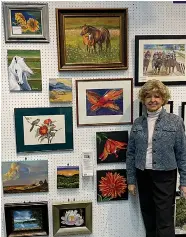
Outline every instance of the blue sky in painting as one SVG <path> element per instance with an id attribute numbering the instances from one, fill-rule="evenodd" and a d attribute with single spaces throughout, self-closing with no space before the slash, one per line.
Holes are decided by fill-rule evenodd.
<path id="1" fill-rule="evenodd" d="M 107 108 L 100 108 L 95 111 L 92 111 L 91 108 L 93 104 L 91 104 L 86 95 L 86 115 L 89 116 L 93 116 L 110 115 L 122 115 L 123 113 L 123 96 L 121 96 L 121 98 L 112 101 L 115 105 L 119 106 L 119 110 L 115 110 Z M 100 98 L 107 94 L 111 89 L 88 89 L 90 90 L 86 90 L 86 92 L 93 92 L 97 94 Z M 112 88 L 115 90 L 119 90 L 122 88 Z"/>
<path id="2" fill-rule="evenodd" d="M 57 166 L 57 170 L 79 170 L 79 166 Z"/>
<path id="3" fill-rule="evenodd" d="M 184 48 L 186 47 L 182 44 L 144 44 L 144 49 L 154 49 L 169 50 L 180 50 L 180 48 Z"/>

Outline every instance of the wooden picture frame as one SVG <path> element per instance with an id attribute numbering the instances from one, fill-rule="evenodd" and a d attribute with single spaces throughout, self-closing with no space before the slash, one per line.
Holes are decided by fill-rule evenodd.
<path id="1" fill-rule="evenodd" d="M 59 71 L 68 70 L 68 71 L 77 70 L 99 70 L 128 69 L 128 11 L 127 7 L 122 9 L 56 9 L 57 29 L 58 53 L 58 67 Z"/>
<path id="2" fill-rule="evenodd" d="M 53 211 L 53 233 L 54 237 L 68 235 L 90 234 L 92 233 L 92 202 L 84 201 L 86 202 L 77 202 L 59 203 L 55 203 L 52 205 Z"/>
<path id="3" fill-rule="evenodd" d="M 168 101 L 168 103 L 167 104 L 163 106 L 165 110 L 169 113 L 173 113 L 173 106 L 174 102 L 172 101 Z M 144 105 L 140 102 L 139 103 L 139 116 L 142 116 L 143 114 Z"/>
<path id="4" fill-rule="evenodd" d="M 37 3 L 23 3 L 19 2 L 15 3 L 4 2 L 3 5 L 5 37 L 5 42 L 8 43 L 20 43 L 24 42 L 29 43 L 29 42 L 34 43 L 48 43 L 49 41 L 49 24 L 48 7 L 48 3 L 41 4 Z"/>
<path id="5" fill-rule="evenodd" d="M 16 144 L 17 153 L 21 152 L 25 152 L 61 150 L 73 150 L 73 126 L 72 111 L 72 107 L 48 107 L 44 108 L 14 108 L 15 120 Z"/>
<path id="6" fill-rule="evenodd" d="M 6 203 L 4 206 L 5 211 L 5 215 L 6 231 L 7 237 L 28 236 L 45 236 L 49 235 L 48 216 L 48 206 L 47 202 L 25 202 L 23 203 Z"/>
<path id="7" fill-rule="evenodd" d="M 133 124 L 133 82 L 132 78 L 124 78 L 122 79 L 100 79 L 80 80 L 76 80 L 76 92 L 77 122 L 77 126 L 89 126 L 104 125 L 108 125 Z"/>
<path id="8" fill-rule="evenodd" d="M 186 50 L 185 45 L 186 39 L 186 35 L 136 35 L 135 38 L 135 86 L 142 86 L 146 82 L 151 79 L 157 79 L 162 81 L 166 85 L 186 85 L 186 74 L 185 70 L 186 60 Z"/>

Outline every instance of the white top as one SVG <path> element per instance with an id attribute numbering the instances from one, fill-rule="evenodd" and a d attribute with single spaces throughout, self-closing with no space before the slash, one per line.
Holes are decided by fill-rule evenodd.
<path id="1" fill-rule="evenodd" d="M 148 115 L 147 119 L 148 127 L 148 146 L 146 156 L 146 164 L 145 168 L 148 169 L 152 169 L 152 139 L 155 125 L 156 121 L 158 118 L 160 111 L 161 113 L 162 108 L 161 106 L 161 108 L 154 112 L 147 111 L 147 115 Z"/>

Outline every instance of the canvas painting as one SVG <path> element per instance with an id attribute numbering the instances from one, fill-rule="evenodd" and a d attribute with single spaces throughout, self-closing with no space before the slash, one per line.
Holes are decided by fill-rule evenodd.
<path id="1" fill-rule="evenodd" d="M 63 102 L 72 102 L 72 79 L 54 78 L 50 79 L 49 80 L 49 98 L 50 102 L 58 103 Z"/>
<path id="2" fill-rule="evenodd" d="M 97 170 L 97 201 L 100 202 L 111 201 L 124 200 L 128 200 L 128 188 L 127 181 L 126 170 L 124 169 L 117 169 L 115 170 Z"/>
<path id="3" fill-rule="evenodd" d="M 112 163 L 125 162 L 126 160 L 126 153 L 128 142 L 128 131 L 114 131 L 110 132 L 97 132 L 96 134 L 97 154 L 97 163 L 101 163 L 99 164 L 106 163 Z"/>
<path id="4" fill-rule="evenodd" d="M 10 91 L 14 92 L 29 91 L 41 91 L 42 89 L 42 84 L 41 67 L 41 63 L 40 50 L 9 50 L 7 51 L 8 63 L 8 71 L 9 87 Z"/>
<path id="5" fill-rule="evenodd" d="M 24 137 L 24 145 L 28 145 L 47 144 L 51 144 L 66 143 L 65 130 L 65 116 L 63 115 L 40 115 L 36 116 L 25 116 L 23 117 Z"/>
<path id="6" fill-rule="evenodd" d="M 5 194 L 18 193 L 42 192 L 48 192 L 48 161 L 46 160 L 35 160 L 33 161 L 24 161 L 6 162 L 2 162 L 2 172 L 3 186 L 3 190 Z"/>
<path id="7" fill-rule="evenodd" d="M 175 234 L 183 235 L 182 234 L 185 236 L 186 234 L 186 214 L 185 216 L 186 210 L 186 199 L 184 198 L 177 197 L 176 199 L 175 212 Z"/>
<path id="8" fill-rule="evenodd" d="M 85 208 L 76 208 L 72 209 L 61 209 L 60 212 L 60 217 L 61 221 L 60 228 L 68 228 L 81 227 L 85 226 L 86 221 L 85 218 Z"/>
<path id="9" fill-rule="evenodd" d="M 79 188 L 79 166 L 58 166 L 57 169 L 57 187 L 58 189 L 65 188 Z"/>

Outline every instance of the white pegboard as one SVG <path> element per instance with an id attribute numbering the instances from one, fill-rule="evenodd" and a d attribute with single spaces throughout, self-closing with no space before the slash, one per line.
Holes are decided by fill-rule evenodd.
<path id="1" fill-rule="evenodd" d="M 2 107 L 2 156 L 2 161 L 9 161 L 24 160 L 26 156 L 28 160 L 43 159 L 48 159 L 49 181 L 49 192 L 44 194 L 35 193 L 30 195 L 24 194 L 4 195 L 2 198 L 2 206 L 6 203 L 10 202 L 37 201 L 48 201 L 49 213 L 49 236 L 53 237 L 52 222 L 52 203 L 56 201 L 66 202 L 68 199 L 78 201 L 91 200 L 93 203 L 93 233 L 90 235 L 82 235 L 82 237 L 121 237 L 125 236 L 130 237 L 143 237 L 145 234 L 139 206 L 138 198 L 130 197 L 128 201 L 123 201 L 104 203 L 97 203 L 96 198 L 96 177 L 92 178 L 80 178 L 80 188 L 77 190 L 57 190 L 56 185 L 56 168 L 58 165 L 62 166 L 67 164 L 72 165 L 80 165 L 82 154 L 85 148 L 93 152 L 95 175 L 97 170 L 126 167 L 122 164 L 118 164 L 96 165 L 96 132 L 103 131 L 130 130 L 131 126 L 102 126 L 77 128 L 76 122 L 75 79 L 110 78 L 134 78 L 135 47 L 134 43 L 135 35 L 175 35 L 177 34 L 186 35 L 185 19 L 186 13 L 186 5 L 182 4 L 173 4 L 172 1 L 168 2 L 152 2 L 148 1 L 142 2 L 112 1 L 74 2 L 70 1 L 56 2 L 48 2 L 49 10 L 49 25 L 50 43 L 5 43 L 4 34 L 4 27 L 3 14 L 1 23 L 2 35 L 1 41 L 2 47 L 1 55 L 2 69 L 1 77 Z M 56 23 L 55 8 L 68 8 L 72 9 L 89 8 L 128 8 L 128 62 L 129 66 L 128 70 L 96 71 L 58 72 L 56 30 Z M 38 152 L 31 154 L 16 154 L 14 119 L 13 112 L 15 108 L 30 107 L 44 107 L 53 106 L 49 102 L 48 88 L 49 78 L 72 78 L 73 88 L 73 101 L 72 105 L 73 111 L 74 151 Z M 43 88 L 42 92 L 24 93 L 9 93 L 7 62 L 7 49 L 36 49 L 41 51 L 42 84 Z M 174 100 L 174 113 L 180 115 L 180 110 L 181 102 L 186 100 L 186 86 L 170 86 L 173 102 Z M 134 88 L 134 120 L 138 115 L 138 105 L 137 95 L 139 88 Z M 3 218 L 2 229 L 2 236 L 6 236 L 4 221 Z"/>

